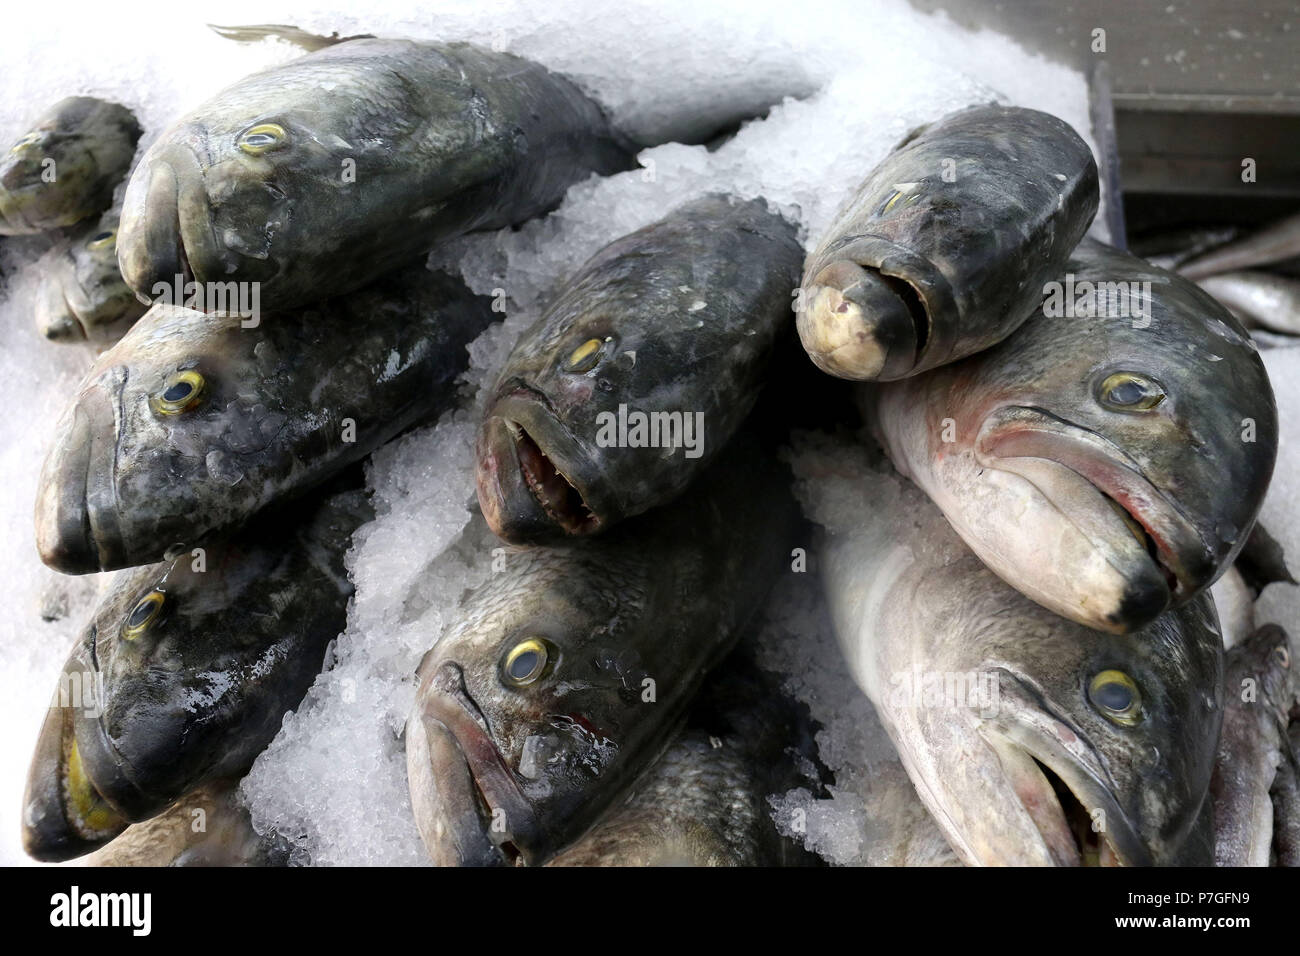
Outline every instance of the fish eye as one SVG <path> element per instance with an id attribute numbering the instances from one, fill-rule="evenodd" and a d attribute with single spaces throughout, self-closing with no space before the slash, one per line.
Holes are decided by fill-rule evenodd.
<path id="1" fill-rule="evenodd" d="M 536 637 L 532 637 L 519 642 L 509 649 L 502 660 L 501 669 L 502 680 L 509 686 L 522 687 L 534 683 L 548 671 L 553 656 L 548 642 Z"/>
<path id="2" fill-rule="evenodd" d="M 114 243 L 116 235 L 114 230 L 100 232 L 86 242 L 86 249 L 96 250 L 111 247 Z"/>
<path id="3" fill-rule="evenodd" d="M 124 624 L 122 634 L 125 639 L 132 640 L 140 636 L 157 620 L 165 604 L 165 595 L 160 590 L 153 590 L 138 602 L 128 616 Z"/>
<path id="4" fill-rule="evenodd" d="M 1099 387 L 1099 397 L 1102 404 L 1113 409 L 1123 411 L 1146 411 L 1154 408 L 1166 398 L 1162 385 L 1150 378 L 1134 372 L 1122 371 L 1111 374 L 1105 378 Z"/>
<path id="5" fill-rule="evenodd" d="M 280 125 L 272 123 L 262 123 L 254 126 L 245 131 L 236 141 L 239 148 L 245 152 L 255 156 L 279 147 L 287 142 L 287 133 Z"/>
<path id="6" fill-rule="evenodd" d="M 179 372 L 170 378 L 160 393 L 151 399 L 151 405 L 157 414 L 172 415 L 181 413 L 196 407 L 202 400 L 206 385 L 205 379 L 198 371 L 191 369 Z"/>
<path id="7" fill-rule="evenodd" d="M 1101 713 L 1113 722 L 1125 726 L 1134 726 L 1142 720 L 1141 696 L 1136 683 L 1124 672 L 1116 670 L 1106 670 L 1097 674 L 1090 683 L 1088 693 L 1090 700 Z"/>
<path id="8" fill-rule="evenodd" d="M 9 151 L 12 153 L 16 153 L 31 145 L 37 143 L 40 139 L 40 134 L 34 131 L 26 134 L 16 141 Z"/>
<path id="9" fill-rule="evenodd" d="M 566 361 L 564 370 L 574 373 L 584 373 L 591 370 L 598 364 L 603 353 L 605 344 L 613 341 L 609 336 L 604 339 L 594 337 L 585 341 L 574 349 Z"/>

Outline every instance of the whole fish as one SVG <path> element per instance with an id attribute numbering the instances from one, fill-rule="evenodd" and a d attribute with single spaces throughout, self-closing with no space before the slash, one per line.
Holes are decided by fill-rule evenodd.
<path id="1" fill-rule="evenodd" d="M 608 245 L 583 266 L 543 316 L 519 338 L 501 373 L 478 435 L 476 476 L 479 503 L 491 529 L 507 541 L 521 543 L 595 533 L 679 495 L 722 448 L 752 408 L 764 381 L 774 348 L 786 329 L 801 253 L 793 227 L 758 201 L 742 202 L 713 195 L 681 206 L 661 221 Z"/>
<path id="2" fill-rule="evenodd" d="M 1300 279 L 1261 272 L 1242 271 L 1217 274 L 1200 279 L 1197 284 L 1242 320 L 1244 324 L 1263 327 L 1275 332 L 1291 335 L 1300 335 Z"/>
<path id="3" fill-rule="evenodd" d="M 153 867 L 176 866 L 280 866 L 288 863 L 287 846 L 274 835 L 263 837 L 254 830 L 247 810 L 238 800 L 231 781 L 219 781 L 198 788 L 158 815 L 130 826 L 114 840 L 80 860 L 78 865 L 104 867 L 139 866 Z"/>
<path id="4" fill-rule="evenodd" d="M 1178 269 L 1182 275 L 1197 280 L 1224 272 L 1256 268 L 1300 256 L 1300 213 L 1295 213 L 1242 239 L 1212 249 L 1181 264 Z"/>
<path id="5" fill-rule="evenodd" d="M 829 524 L 817 544 L 833 625 L 850 671 L 877 709 L 922 799 L 965 863 L 988 865 L 1099 865 L 1209 864 L 1213 842 L 1207 795 L 1222 716 L 1224 654 L 1208 594 L 1164 615 L 1137 635 L 1114 635 L 1092 631 L 1054 615 L 1003 584 L 964 546 L 923 494 L 891 475 L 875 472 L 861 451 L 828 470 L 795 465 L 803 484 L 800 494 L 815 520 Z"/>
<path id="6" fill-rule="evenodd" d="M 841 212 L 805 265 L 797 323 L 803 346 L 814 363 L 831 375 L 854 380 L 895 380 L 960 359 L 1001 341 L 1029 316 L 1042 297 L 1044 283 L 1054 278 L 1091 223 L 1099 204 L 1098 170 L 1090 149 L 1068 124 L 1053 116 L 1033 110 L 988 105 L 958 111 L 912 134 L 873 171 Z"/>
<path id="7" fill-rule="evenodd" d="M 205 783 L 242 775 L 277 733 L 285 713 L 295 708 L 318 674 L 329 643 L 342 631 L 352 587 L 342 563 L 354 529 L 373 515 L 363 491 L 344 490 L 248 528 L 231 540 L 118 574 L 69 656 L 35 751 L 24 796 L 23 841 L 27 854 L 44 861 L 64 860 L 95 850 L 120 834 L 131 823 L 146 820 Z"/>
<path id="8" fill-rule="evenodd" d="M 109 209 L 115 188 L 125 178 L 142 130 L 132 112 L 118 104 L 90 97 L 70 97 L 59 102 L 33 124 L 31 130 L 20 137 L 0 160 L 0 235 L 32 234 L 72 225 Z"/>
<path id="9" fill-rule="evenodd" d="M 36 511 L 37 545 L 45 563 L 65 573 L 85 573 L 158 561 L 176 542 L 191 546 L 210 532 L 240 526 L 263 507 L 308 490 L 414 424 L 443 411 L 456 398 L 457 378 L 468 366 L 467 345 L 495 319 L 488 298 L 473 296 L 459 280 L 419 267 L 324 305 L 320 311 L 244 319 L 237 313 L 204 314 L 181 306 L 158 304 L 91 368 L 60 422 L 43 469 Z"/>
<path id="10" fill-rule="evenodd" d="M 1211 784 L 1215 824 L 1215 864 L 1219 866 L 1268 866 L 1273 842 L 1273 800 L 1269 792 L 1280 769 L 1291 765 L 1286 761 L 1288 712 L 1295 701 L 1296 686 L 1287 634 L 1280 627 L 1268 623 L 1226 655 L 1224 724 Z"/>
<path id="11" fill-rule="evenodd" d="M 147 309 L 123 280 L 118 265 L 116 251 L 118 213 L 110 210 L 97 222 L 70 238 L 43 271 L 35 305 L 37 327 L 50 341 L 63 342 L 87 341 L 98 344 L 115 342 Z"/>
<path id="12" fill-rule="evenodd" d="M 581 546 L 550 546 L 509 553 L 506 567 L 467 597 L 450 626 L 420 665 L 418 698 L 406 726 L 408 777 L 417 824 L 431 859 L 441 865 L 540 865 L 581 836 L 669 745 L 708 671 L 728 653 L 789 555 L 797 513 L 787 489 L 788 471 L 744 443 L 707 473 L 681 500 Z"/>
<path id="13" fill-rule="evenodd" d="M 364 38 L 342 40 L 240 80 L 163 132 L 133 172 L 124 200 L 118 252 L 123 275 L 135 292 L 154 298 L 180 274 L 197 282 L 259 283 L 263 307 L 282 310 L 357 288 L 452 236 L 519 223 L 557 206 L 569 186 L 593 173 L 609 174 L 635 165 L 598 106 L 569 81 L 519 57 L 469 44 Z"/>
<path id="14" fill-rule="evenodd" d="M 742 646 L 707 681 L 681 735 L 637 783 L 626 802 L 614 808 L 579 841 L 556 856 L 548 866 L 725 866 L 814 865 L 820 861 L 778 833 L 767 797 L 806 782 L 800 766 L 815 766 L 816 747 L 807 706 L 784 695 L 775 679 L 755 666 Z"/>
<path id="15" fill-rule="evenodd" d="M 1178 277 L 1097 242 L 1087 242 L 1074 254 L 1061 281 L 1032 318 L 997 347 L 952 365 L 862 394 L 893 463 L 932 498 L 971 548 L 1005 581 L 1044 606 L 1088 627 L 1116 632 L 1134 631 L 1209 586 L 1240 552 L 1260 509 L 1277 455 L 1277 410 L 1265 368 L 1244 329 L 1204 291 Z M 1104 295 L 1107 306 L 1082 315 Z"/>

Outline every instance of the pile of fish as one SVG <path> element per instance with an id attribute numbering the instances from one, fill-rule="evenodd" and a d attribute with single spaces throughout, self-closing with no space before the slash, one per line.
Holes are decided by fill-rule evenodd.
<path id="1" fill-rule="evenodd" d="M 514 345 L 483 409 L 475 448 L 477 540 L 495 556 L 487 581 L 465 594 L 421 664 L 405 739 L 411 807 L 430 860 L 441 865 L 818 865 L 768 797 L 826 781 L 810 712 L 756 656 L 756 613 L 784 574 L 818 574 L 846 671 L 874 706 L 911 780 L 899 808 L 937 832 L 927 862 L 1070 865 L 1300 863 L 1300 714 L 1287 634 L 1269 625 L 1227 649 L 1209 587 L 1267 539 L 1253 531 L 1277 458 L 1278 410 L 1254 341 L 1236 316 L 1283 333 L 1267 300 L 1285 281 L 1232 270 L 1297 255 L 1291 225 L 1163 267 L 1084 237 L 1099 205 L 1098 170 L 1086 143 L 1063 121 L 1036 110 L 976 104 L 913 132 L 873 171 L 807 254 L 797 227 L 762 201 L 710 194 L 605 247 L 574 273 Z M 499 304 L 425 264 L 430 251 L 465 233 L 514 226 L 555 208 L 571 184 L 635 167 L 635 147 L 572 82 L 520 57 L 461 43 L 311 36 L 289 27 L 222 28 L 233 40 L 286 37 L 310 52 L 236 83 L 160 134 L 131 171 L 119 210 L 111 205 L 142 131 L 125 108 L 82 97 L 60 103 L 14 146 L 0 170 L 0 235 L 62 230 L 44 272 L 37 321 L 51 341 L 90 341 L 103 349 L 63 412 L 42 471 L 34 534 L 43 562 L 66 574 L 118 571 L 70 653 L 34 752 L 23 811 L 24 845 L 33 858 L 124 864 L 284 864 L 289 835 L 256 832 L 234 789 L 327 664 L 354 591 L 344 562 L 354 530 L 373 518 L 361 462 L 387 442 L 459 405 L 471 344 L 500 318 Z M 817 462 L 788 451 L 810 433 L 837 449 Z"/>

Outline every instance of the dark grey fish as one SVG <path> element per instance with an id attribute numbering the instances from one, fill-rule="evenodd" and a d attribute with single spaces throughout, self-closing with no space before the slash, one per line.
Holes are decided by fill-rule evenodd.
<path id="1" fill-rule="evenodd" d="M 1066 122 L 1041 111 L 989 105 L 958 111 L 912 134 L 871 173 L 806 260 L 797 324 L 802 343 L 813 362 L 832 376 L 857 380 L 895 380 L 960 359 L 1001 341 L 1031 314 L 1042 298 L 1044 283 L 1055 278 L 1091 223 L 1099 204 L 1098 171 L 1090 149 Z"/>
<path id="2" fill-rule="evenodd" d="M 1282 761 L 1274 781 L 1271 795 L 1273 802 L 1273 860 L 1275 865 L 1285 867 L 1300 867 L 1300 706 L 1293 708 Z"/>
<path id="3" fill-rule="evenodd" d="M 1222 734 L 1211 784 L 1215 824 L 1215 864 L 1219 866 L 1268 866 L 1273 842 L 1274 813 L 1270 790 L 1279 771 L 1292 768 L 1286 759 L 1288 712 L 1295 701 L 1297 689 L 1286 632 L 1271 623 L 1258 629 L 1249 639 L 1228 651 L 1225 664 L 1225 703 Z"/>
<path id="4" fill-rule="evenodd" d="M 110 210 L 96 222 L 71 237 L 44 267 L 35 307 L 37 328 L 51 341 L 109 344 L 118 340 L 147 309 L 122 278 L 118 265 L 116 251 L 118 212 Z"/>
<path id="5" fill-rule="evenodd" d="M 1097 242 L 1082 244 L 1037 313 L 1001 344 L 963 361 L 863 393 L 890 459 L 934 500 L 969 546 L 1006 582 L 1053 611 L 1089 627 L 1116 632 L 1134 631 L 1209 586 L 1232 562 L 1247 540 L 1268 487 L 1277 454 L 1278 414 L 1265 367 L 1244 329 L 1211 297 L 1192 283 Z M 1055 303 L 1097 303 L 1099 295 L 1108 300 L 1100 315 L 1057 313 Z M 1116 306 L 1110 290 L 1087 297 L 1083 289 L 1126 289 L 1128 307 Z"/>
<path id="6" fill-rule="evenodd" d="M 807 783 L 801 768 L 815 766 L 814 726 L 805 705 L 787 698 L 774 678 L 754 666 L 743 646 L 704 684 L 685 730 L 637 783 L 626 802 L 612 809 L 592 830 L 550 862 L 550 866 L 738 866 L 815 865 L 820 860 L 778 833 L 767 797 Z"/>
<path id="7" fill-rule="evenodd" d="M 422 662 L 416 704 L 406 726 L 409 785 L 417 824 L 433 862 L 444 865 L 540 865 L 582 835 L 670 744 L 706 674 L 730 650 L 788 556 L 797 513 L 787 489 L 788 472 L 746 443 L 719 462 L 679 501 L 581 545 L 532 548 L 507 555 L 507 566 L 468 596 L 450 627 Z"/>
<path id="8" fill-rule="evenodd" d="M 869 467 L 847 460 L 825 475 L 800 474 L 819 493 L 842 504 L 862 497 L 873 505 L 850 517 L 814 515 L 830 524 L 817 545 L 833 623 L 850 672 L 876 707 L 919 794 L 964 862 L 985 865 L 1209 865 L 1213 838 L 1207 796 L 1223 710 L 1223 651 L 1210 596 L 1200 595 L 1131 636 L 1090 631 L 1038 606 L 1002 583 L 962 544 L 939 512 L 914 487 Z"/>
<path id="9" fill-rule="evenodd" d="M 1178 268 L 1182 275 L 1197 280 L 1224 272 L 1257 268 L 1300 256 L 1300 212 L 1287 217 L 1244 238 L 1212 249 L 1181 264 Z"/>
<path id="10" fill-rule="evenodd" d="M 262 508 L 308 490 L 409 427 L 447 409 L 456 397 L 457 379 L 468 365 L 467 345 L 495 319 L 488 298 L 473 296 L 460 280 L 418 268 L 326 304 L 318 311 L 258 317 L 255 328 L 235 313 L 207 314 L 159 303 L 92 367 L 60 422 L 44 466 L 36 511 L 37 545 L 45 563 L 69 574 L 113 569 L 157 561 L 174 544 L 193 545 L 210 532 L 237 527 Z"/>
<path id="11" fill-rule="evenodd" d="M 59 102 L 33 124 L 31 130 L 20 137 L 0 161 L 0 235 L 32 234 L 72 225 L 109 209 L 115 188 L 125 178 L 142 130 L 131 111 L 118 104 L 90 97 L 72 97 Z"/>
<path id="12" fill-rule="evenodd" d="M 24 799 L 23 840 L 26 851 L 39 860 L 64 860 L 90 852 L 118 836 L 130 823 L 146 820 L 205 783 L 242 776 L 278 731 L 285 713 L 295 708 L 320 671 L 327 645 L 342 631 L 352 587 L 342 563 L 354 529 L 373 514 L 363 492 L 348 489 L 251 527 L 226 542 L 210 544 L 200 556 L 189 550 L 163 563 L 119 573 L 71 652 L 35 750 Z"/>
<path id="13" fill-rule="evenodd" d="M 774 348 L 785 332 L 801 254 L 794 228 L 759 201 L 741 202 L 713 195 L 679 207 L 665 219 L 608 245 L 585 264 L 546 313 L 521 336 L 503 369 L 480 430 L 477 451 L 477 494 L 488 525 L 504 540 L 521 543 L 594 533 L 678 496 L 723 447 L 752 408 L 764 382 Z"/>
<path id="14" fill-rule="evenodd" d="M 557 206 L 568 187 L 594 173 L 605 175 L 633 167 L 633 159 L 611 130 L 600 108 L 569 81 L 527 60 L 465 44 L 360 38 L 341 40 L 297 59 L 254 74 L 231 86 L 170 127 L 147 151 L 131 178 L 124 201 L 118 252 L 123 274 L 134 291 L 153 298 L 180 273 L 199 282 L 257 283 L 266 309 L 286 309 L 359 287 L 452 236 L 519 223 Z"/>

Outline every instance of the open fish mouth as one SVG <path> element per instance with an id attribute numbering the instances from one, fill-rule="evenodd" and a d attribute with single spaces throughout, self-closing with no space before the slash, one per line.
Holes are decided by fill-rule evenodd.
<path id="1" fill-rule="evenodd" d="M 1047 704 L 1043 696 L 1004 668 L 996 668 L 1002 705 L 999 720 L 983 731 L 999 759 L 1014 792 L 1040 836 L 1049 856 L 1057 865 L 1080 866 L 1153 866 L 1152 853 L 1120 806 L 1103 761 L 1081 729 Z"/>
<path id="2" fill-rule="evenodd" d="M 602 529 L 602 521 L 578 482 L 571 477 L 577 470 L 569 464 L 570 454 L 555 449 L 553 442 L 544 447 L 540 432 L 562 431 L 530 393 L 517 391 L 506 394 L 483 424 L 479 434 L 477 485 L 480 504 L 491 529 L 506 540 L 529 543 L 559 536 L 590 535 Z"/>
<path id="3" fill-rule="evenodd" d="M 1070 519 L 1076 509 L 1063 507 L 1057 493 L 1076 494 L 1084 482 L 1096 493 L 1098 503 L 1115 515 L 1137 542 L 1165 582 L 1168 598 L 1177 604 L 1209 583 L 1215 571 L 1214 551 L 1183 512 L 1144 475 L 1138 463 L 1102 435 L 1064 420 L 1040 408 L 1025 406 L 1001 406 L 985 419 L 976 442 L 976 457 L 982 466 L 1015 472 L 1015 460 L 1036 459 L 1062 466 L 1049 482 L 1031 479 L 1036 488 Z"/>
<path id="4" fill-rule="evenodd" d="M 408 728 L 408 764 L 417 821 L 428 852 L 436 864 L 455 866 L 525 866 L 544 861 L 544 842 L 537 815 L 521 791 L 491 735 L 482 712 L 466 690 L 459 666 L 447 661 L 431 677 L 414 720 Z"/>

